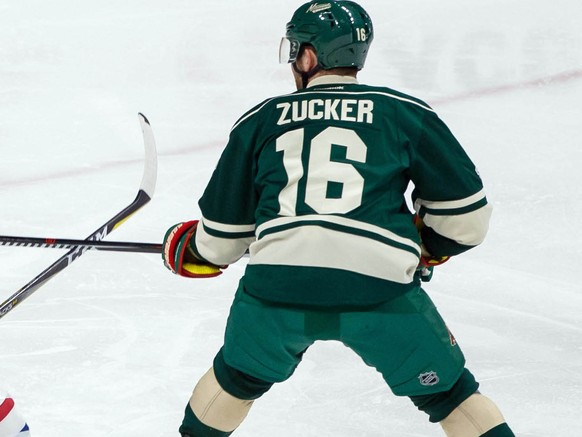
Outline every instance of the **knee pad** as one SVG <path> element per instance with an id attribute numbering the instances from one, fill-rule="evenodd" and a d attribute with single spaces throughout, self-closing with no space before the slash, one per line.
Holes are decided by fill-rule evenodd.
<path id="1" fill-rule="evenodd" d="M 274 382 L 269 382 L 253 377 L 230 366 L 225 362 L 221 348 L 216 356 L 213 363 L 214 372 L 217 380 L 222 388 L 227 392 L 240 399 L 250 400 L 254 400 L 258 398 L 268 391 L 272 386 Z"/>
<path id="2" fill-rule="evenodd" d="M 429 421 L 435 423 L 443 420 L 464 401 L 477 391 L 479 385 L 468 369 L 464 369 L 462 374 L 452 388 L 447 391 L 428 395 L 414 396 L 410 396 L 410 398 L 417 408 L 429 415 Z"/>

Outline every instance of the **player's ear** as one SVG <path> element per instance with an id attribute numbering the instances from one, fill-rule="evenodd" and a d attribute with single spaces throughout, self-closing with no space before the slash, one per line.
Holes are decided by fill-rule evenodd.
<path id="1" fill-rule="evenodd" d="M 315 50 L 312 46 L 307 45 L 302 47 L 301 51 L 296 61 L 297 66 L 301 72 L 308 72 L 315 68 L 318 64 L 317 54 Z"/>

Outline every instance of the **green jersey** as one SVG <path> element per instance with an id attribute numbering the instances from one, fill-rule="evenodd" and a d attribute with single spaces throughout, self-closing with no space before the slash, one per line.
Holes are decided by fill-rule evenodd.
<path id="1" fill-rule="evenodd" d="M 474 165 L 450 131 L 426 103 L 388 88 L 361 85 L 353 78 L 341 76 L 322 76 L 311 81 L 309 88 L 264 101 L 243 115 L 232 128 L 229 140 L 199 204 L 203 216 L 192 248 L 203 258 L 215 264 L 231 264 L 249 250 L 250 256 L 242 281 L 246 292 L 259 298 L 282 303 L 326 306 L 367 305 L 386 301 L 419 285 L 416 272 L 421 252 L 419 235 L 405 199 L 405 193 L 411 181 L 414 185 L 413 197 L 415 208 L 424 219 L 423 244 L 435 255 L 455 255 L 481 243 L 485 235 L 490 212 L 480 179 Z"/>

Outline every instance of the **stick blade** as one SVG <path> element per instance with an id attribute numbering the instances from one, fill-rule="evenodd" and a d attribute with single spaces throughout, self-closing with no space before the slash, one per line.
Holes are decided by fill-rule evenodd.
<path id="1" fill-rule="evenodd" d="M 143 136 L 145 151 L 145 162 L 144 171 L 141 183 L 140 188 L 151 199 L 153 196 L 155 189 L 157 177 L 157 154 L 155 140 L 151 126 L 149 121 L 145 115 L 141 113 L 138 113 L 139 120 Z"/>

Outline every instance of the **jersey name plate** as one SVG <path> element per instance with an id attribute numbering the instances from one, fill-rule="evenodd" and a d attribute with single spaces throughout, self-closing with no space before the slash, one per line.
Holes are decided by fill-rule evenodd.
<path id="1" fill-rule="evenodd" d="M 320 99 L 319 98 L 288 102 L 279 103 L 276 107 L 280 112 L 277 124 L 282 125 L 307 120 L 336 120 L 341 121 L 372 124 L 373 120 L 373 115 L 374 103 L 372 100 L 360 99 Z"/>

